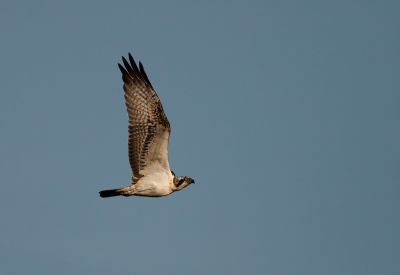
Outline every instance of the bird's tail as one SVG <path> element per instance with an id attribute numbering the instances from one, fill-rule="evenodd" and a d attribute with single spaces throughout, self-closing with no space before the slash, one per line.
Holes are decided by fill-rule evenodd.
<path id="1" fill-rule="evenodd" d="M 120 189 L 113 189 L 111 190 L 104 190 L 99 192 L 100 196 L 100 197 L 105 198 L 109 197 L 118 196 L 122 195 L 120 191 Z"/>

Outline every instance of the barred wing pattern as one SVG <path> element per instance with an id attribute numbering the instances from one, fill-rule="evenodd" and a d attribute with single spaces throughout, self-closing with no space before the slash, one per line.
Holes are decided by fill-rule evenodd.
<path id="1" fill-rule="evenodd" d="M 130 165 L 132 170 L 132 184 L 134 184 L 144 176 L 143 170 L 154 161 L 158 161 L 164 168 L 169 170 L 167 149 L 159 155 L 158 151 L 159 143 L 164 142 L 168 144 L 169 134 L 171 130 L 169 122 L 165 114 L 161 103 L 149 80 L 141 63 L 139 61 L 139 69 L 130 53 L 129 56 L 130 65 L 126 59 L 122 57 L 125 68 L 120 64 L 118 65 L 122 73 L 122 78 L 124 82 L 125 101 L 129 119 L 129 135 L 128 144 Z"/>

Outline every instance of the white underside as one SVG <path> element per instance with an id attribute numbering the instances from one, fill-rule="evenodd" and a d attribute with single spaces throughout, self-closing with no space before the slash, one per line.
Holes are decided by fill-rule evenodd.
<path id="1" fill-rule="evenodd" d="M 156 133 L 149 148 L 145 162 L 146 163 L 145 168 L 138 172 L 144 176 L 132 186 L 119 189 L 122 195 L 153 196 L 164 196 L 173 192 L 173 176 L 170 170 L 168 159 L 168 149 L 169 131 L 161 127 L 157 127 Z"/>
<path id="2" fill-rule="evenodd" d="M 149 196 L 164 196 L 172 193 L 172 188 L 171 190 L 173 180 L 173 176 L 170 171 L 165 169 L 157 161 L 146 167 L 145 171 L 142 171 L 143 177 L 134 185 L 130 187 L 130 195 Z"/>

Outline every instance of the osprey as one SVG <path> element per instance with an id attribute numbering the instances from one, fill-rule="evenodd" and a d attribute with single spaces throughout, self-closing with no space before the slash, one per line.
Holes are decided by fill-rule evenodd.
<path id="1" fill-rule="evenodd" d="M 169 122 L 165 114 L 161 103 L 148 78 L 141 62 L 139 62 L 139 69 L 130 53 L 129 54 L 130 65 L 124 57 L 122 57 L 125 68 L 120 64 L 118 64 L 122 74 L 125 102 L 129 119 L 129 136 L 128 140 L 129 160 L 132 171 L 131 182 L 131 186 L 116 189 L 99 191 L 100 197 L 125 196 L 130 196 L 134 195 L 139 196 L 156 197 L 169 195 L 173 192 L 178 191 L 195 182 L 192 178 L 185 176 L 181 176 L 177 177 L 170 169 L 168 159 L 168 143 L 171 130 Z"/>

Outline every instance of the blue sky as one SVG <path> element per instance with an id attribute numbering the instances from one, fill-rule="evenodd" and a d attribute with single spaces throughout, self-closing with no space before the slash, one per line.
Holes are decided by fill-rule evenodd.
<path id="1" fill-rule="evenodd" d="M 9 274 L 275 274 L 398 274 L 400 270 L 400 92 L 400 5 L 398 1 L 220 1 L 85 1 L 54 2 L 48 1 L 3 1 L 0 5 L 0 128 L 0 274 Z M 124 197 L 101 199 L 97 191 L 130 185 L 130 175 L 127 150 L 127 116 L 124 103 L 121 75 L 117 65 L 129 53 L 142 62 L 151 81 L 162 102 L 172 128 L 169 150 L 170 167 L 178 175 L 186 175 L 195 179 L 196 184 L 164 198 Z"/>

